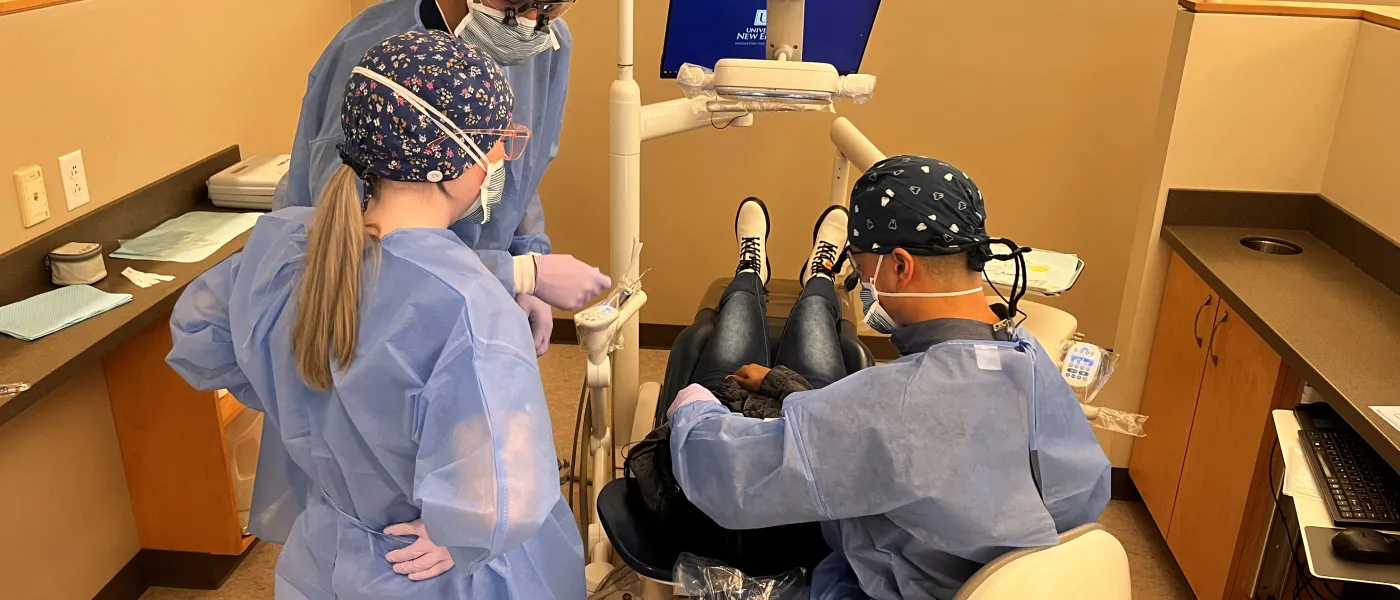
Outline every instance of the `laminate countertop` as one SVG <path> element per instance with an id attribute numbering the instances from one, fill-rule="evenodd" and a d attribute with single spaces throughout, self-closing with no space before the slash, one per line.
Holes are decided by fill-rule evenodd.
<path id="1" fill-rule="evenodd" d="M 25 383 L 31 388 L 16 395 L 0 396 L 0 426 L 8 422 L 81 370 L 88 368 L 136 333 L 167 316 L 187 285 L 201 274 L 241 249 L 250 234 L 246 232 L 198 263 L 149 262 L 114 259 L 108 256 L 119 247 L 119 239 L 132 239 L 170 219 L 193 211 L 225 211 L 212 205 L 207 196 L 206 181 L 215 174 L 239 162 L 241 153 L 234 145 L 187 166 L 132 193 L 84 213 L 48 233 L 0 255 L 0 304 L 8 304 L 55 289 L 43 261 L 50 250 L 69 242 L 100 242 L 108 276 L 93 286 L 106 292 L 132 294 L 131 302 L 34 341 L 26 342 L 0 334 L 0 384 Z M 174 276 L 174 280 L 142 289 L 120 274 L 127 267 L 146 272 Z"/>
<path id="2" fill-rule="evenodd" d="M 166 319 L 185 288 L 198 276 L 242 249 L 251 232 L 245 232 L 204 260 L 196 263 L 155 262 L 114 259 L 109 256 L 112 244 L 104 243 L 104 256 L 108 276 L 92 286 L 105 292 L 131 294 L 133 301 L 30 343 L 0 334 L 0 382 L 29 384 L 31 389 L 12 396 L 0 396 L 0 426 L 7 422 L 65 381 L 76 371 L 114 349 L 133 334 L 140 331 L 158 319 Z M 128 267 L 144 272 L 175 276 L 174 280 L 142 289 L 120 273 Z"/>
<path id="3" fill-rule="evenodd" d="M 1370 407 L 1400 405 L 1400 296 L 1308 230 L 1168 224 L 1162 228 L 1162 237 L 1239 315 L 1276 350 L 1287 364 L 1304 378 L 1394 468 L 1400 471 L 1400 433 Z M 1269 236 L 1298 244 L 1304 252 L 1290 256 L 1265 254 L 1243 247 L 1241 239 L 1248 236 Z"/>

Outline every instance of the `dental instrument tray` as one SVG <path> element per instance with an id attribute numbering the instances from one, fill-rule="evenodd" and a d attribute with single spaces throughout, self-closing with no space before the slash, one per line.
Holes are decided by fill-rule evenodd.
<path id="1" fill-rule="evenodd" d="M 275 188 L 288 171 L 291 159 L 290 155 L 263 155 L 251 157 L 228 168 L 211 177 L 207 183 L 209 197 L 215 207 L 260 210 L 272 211 Z"/>
<path id="2" fill-rule="evenodd" d="M 1084 261 L 1075 255 L 1039 249 L 1033 249 L 1025 255 L 1027 272 L 1028 292 L 1042 296 L 1057 296 L 1069 291 L 1074 287 L 1086 266 Z M 984 274 L 989 282 L 999 288 L 1009 289 L 1015 280 L 1016 268 L 1012 261 L 993 261 L 986 264 Z M 994 254 L 1002 255 L 1010 253 L 1010 249 L 1002 244 L 993 244 L 991 248 Z"/>

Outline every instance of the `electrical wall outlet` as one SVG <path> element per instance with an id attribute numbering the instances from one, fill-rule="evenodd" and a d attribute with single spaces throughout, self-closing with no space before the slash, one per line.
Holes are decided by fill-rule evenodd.
<path id="1" fill-rule="evenodd" d="M 37 165 L 33 165 L 14 172 L 14 179 L 21 215 L 21 220 L 23 227 L 28 228 L 48 219 L 50 214 L 47 196 L 41 168 Z"/>
<path id="2" fill-rule="evenodd" d="M 87 204 L 91 199 L 89 192 L 83 159 L 81 151 L 75 151 L 58 158 L 61 176 L 68 211 L 72 211 L 83 205 Z"/>

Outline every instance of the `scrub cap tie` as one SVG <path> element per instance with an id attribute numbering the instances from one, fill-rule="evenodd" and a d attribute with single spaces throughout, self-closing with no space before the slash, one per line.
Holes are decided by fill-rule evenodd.
<path id="1" fill-rule="evenodd" d="M 484 153 L 492 148 L 501 135 L 482 132 L 507 128 L 511 123 L 514 95 L 500 67 L 482 50 L 445 32 L 416 30 L 390 37 L 368 51 L 348 80 L 342 108 L 342 125 L 346 140 L 338 146 L 341 159 L 369 184 L 378 179 L 407 182 L 439 182 L 455 180 L 478 163 L 454 141 L 454 137 L 472 142 Z M 397 84 L 398 91 L 376 80 L 381 78 Z M 415 97 L 405 97 L 400 91 L 406 91 Z"/>

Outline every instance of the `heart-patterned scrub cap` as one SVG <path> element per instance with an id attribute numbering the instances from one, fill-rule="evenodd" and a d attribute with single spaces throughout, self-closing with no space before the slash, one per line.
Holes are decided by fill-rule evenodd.
<path id="1" fill-rule="evenodd" d="M 854 249 L 864 253 L 889 254 L 899 247 L 914 255 L 945 255 L 968 253 L 970 268 L 979 272 L 991 257 L 984 200 L 976 184 L 960 170 L 945 162 L 929 158 L 905 155 L 888 158 L 874 165 L 857 181 L 852 192 L 849 242 Z"/>
<path id="2" fill-rule="evenodd" d="M 511 126 L 514 95 L 499 65 L 481 49 L 445 32 L 417 30 L 392 36 L 369 50 L 347 81 L 341 116 L 346 141 L 339 148 L 342 160 L 367 182 L 383 179 L 405 182 L 443 182 L 457 179 L 479 162 L 455 140 L 470 141 L 486 155 L 502 136 L 499 132 Z"/>

